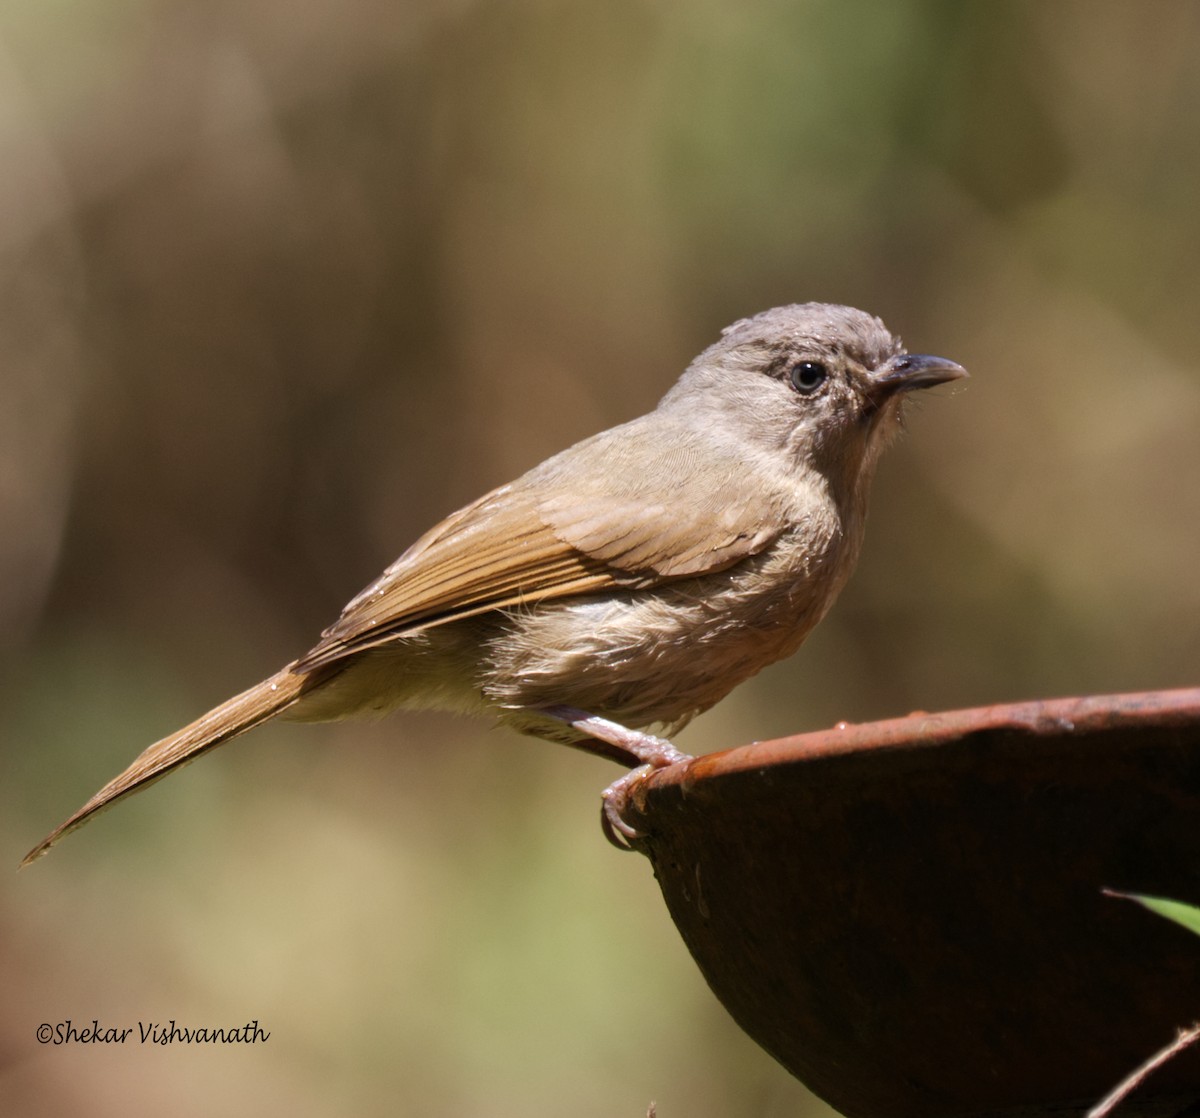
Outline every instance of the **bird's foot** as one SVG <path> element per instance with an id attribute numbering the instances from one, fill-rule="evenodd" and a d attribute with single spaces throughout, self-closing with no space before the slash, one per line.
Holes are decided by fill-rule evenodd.
<path id="1" fill-rule="evenodd" d="M 617 849 L 628 852 L 634 850 L 633 842 L 642 836 L 639 831 L 624 820 L 623 816 L 628 804 L 634 787 L 661 766 L 646 764 L 628 772 L 609 785 L 602 793 L 601 822 L 603 832 L 608 841 Z"/>
<path id="2" fill-rule="evenodd" d="M 634 787 L 655 770 L 674 764 L 692 760 L 691 756 L 679 750 L 668 740 L 626 727 L 618 723 L 571 707 L 557 706 L 543 708 L 542 713 L 600 741 L 616 747 L 636 758 L 641 764 L 612 783 L 602 794 L 601 822 L 606 837 L 616 848 L 628 851 L 633 849 L 631 842 L 641 836 L 637 830 L 624 821 L 623 816 Z"/>

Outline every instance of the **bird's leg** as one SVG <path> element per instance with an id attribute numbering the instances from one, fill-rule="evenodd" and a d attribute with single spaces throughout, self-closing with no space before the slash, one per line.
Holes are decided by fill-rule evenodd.
<path id="1" fill-rule="evenodd" d="M 636 730 L 631 729 L 611 720 L 590 714 L 577 708 L 556 705 L 541 708 L 539 712 L 580 732 L 613 746 L 630 755 L 640 764 L 658 768 L 679 762 L 693 760 L 691 756 L 677 749 L 670 741 Z"/>
<path id="2" fill-rule="evenodd" d="M 602 826 L 609 841 L 620 849 L 631 850 L 630 841 L 639 837 L 639 833 L 621 818 L 632 789 L 638 782 L 658 768 L 692 760 L 691 756 L 679 750 L 668 740 L 626 727 L 613 721 L 567 706 L 542 707 L 540 713 L 565 724 L 599 741 L 615 747 L 636 759 L 640 764 L 608 786 L 602 794 Z"/>

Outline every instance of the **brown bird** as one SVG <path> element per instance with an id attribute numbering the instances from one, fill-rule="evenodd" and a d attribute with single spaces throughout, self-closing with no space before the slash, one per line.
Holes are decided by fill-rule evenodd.
<path id="1" fill-rule="evenodd" d="M 417 707 L 490 714 L 520 731 L 593 750 L 638 768 L 604 792 L 608 831 L 631 834 L 619 815 L 632 781 L 648 768 L 686 759 L 670 742 L 641 731 L 650 726 L 671 735 L 764 666 L 793 653 L 830 607 L 858 560 L 869 486 L 880 452 L 898 428 L 905 393 L 964 377 L 965 369 L 940 357 L 907 354 L 879 319 L 850 307 L 810 303 L 772 309 L 734 324 L 694 361 L 653 412 L 578 443 L 444 519 L 351 602 L 311 650 L 274 675 L 153 745 L 30 852 L 25 865 L 99 811 L 213 748 L 278 715 L 315 722 Z"/>

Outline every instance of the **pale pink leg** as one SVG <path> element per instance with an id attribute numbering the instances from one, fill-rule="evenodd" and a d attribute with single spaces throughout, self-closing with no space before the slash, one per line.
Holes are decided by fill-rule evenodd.
<path id="1" fill-rule="evenodd" d="M 640 837 L 621 817 L 633 787 L 656 769 L 692 760 L 691 756 L 677 749 L 671 742 L 571 707 L 555 706 L 541 709 L 542 713 L 598 740 L 620 748 L 643 763 L 612 783 L 602 794 L 602 822 L 606 836 L 618 849 L 631 850 L 630 841 Z"/>

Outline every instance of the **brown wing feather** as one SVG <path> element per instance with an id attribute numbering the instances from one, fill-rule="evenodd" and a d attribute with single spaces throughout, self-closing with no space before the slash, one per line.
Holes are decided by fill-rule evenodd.
<path id="1" fill-rule="evenodd" d="M 642 588 L 727 567 L 767 546 L 783 530 L 783 495 L 764 491 L 763 479 L 741 460 L 714 461 L 712 448 L 689 445 L 690 432 L 678 433 L 645 417 L 617 430 L 584 441 L 455 513 L 424 535 L 371 585 L 348 604 L 338 621 L 323 633 L 321 642 L 295 664 L 302 673 L 400 637 L 482 612 L 618 588 Z"/>
<path id="2" fill-rule="evenodd" d="M 637 421 L 624 427 L 622 439 L 609 445 L 603 470 L 579 471 L 568 459 L 565 472 L 554 458 L 535 471 L 547 474 L 542 491 L 551 495 L 539 501 L 539 513 L 560 539 L 588 555 L 626 571 L 651 570 L 662 580 L 692 576 L 719 570 L 763 549 L 781 533 L 787 519 L 783 512 L 790 496 L 785 486 L 773 486 L 771 475 L 695 430 Z"/>
<path id="3" fill-rule="evenodd" d="M 297 662 L 296 669 L 304 672 L 396 638 L 485 611 L 532 603 L 546 598 L 597 592 L 619 585 L 643 585 L 646 579 L 623 577 L 618 570 L 564 543 L 545 525 L 517 486 L 504 486 L 452 515 L 421 538 L 375 581 L 349 603 L 335 624 L 326 629 L 319 644 Z"/>

